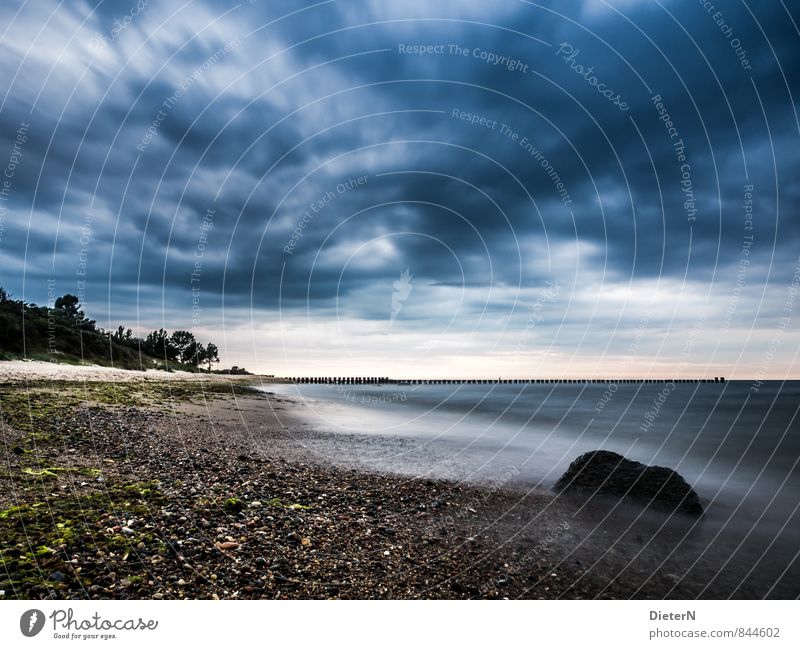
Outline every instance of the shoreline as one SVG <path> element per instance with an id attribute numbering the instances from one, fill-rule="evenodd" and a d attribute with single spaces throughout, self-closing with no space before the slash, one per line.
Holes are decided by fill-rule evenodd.
<path id="1" fill-rule="evenodd" d="M 191 598 L 705 598 L 781 596 L 723 577 L 709 583 L 709 566 L 683 573 L 684 559 L 670 553 L 686 527 L 681 521 L 664 529 L 663 520 L 629 508 L 587 504 L 520 485 L 476 486 L 450 481 L 408 477 L 336 465 L 312 451 L 316 433 L 303 426 L 302 414 L 290 401 L 251 390 L 243 383 L 260 381 L 258 376 L 203 375 L 205 381 L 155 380 L 118 386 L 96 377 L 93 382 L 39 381 L 34 385 L 0 383 L 5 464 L 0 476 L 0 543 L 5 570 L 0 573 L 0 598 L 152 599 Z"/>
<path id="2" fill-rule="evenodd" d="M 228 380 L 240 382 L 249 380 L 253 381 L 266 380 L 276 383 L 285 382 L 281 379 L 254 374 L 217 374 L 201 372 L 194 373 L 181 370 L 169 371 L 156 369 L 138 370 L 125 369 L 108 366 L 89 364 L 85 365 L 34 360 L 2 360 L 0 364 L 0 384 L 21 384 L 32 381 L 66 381 L 114 382 L 161 381 L 223 381 Z"/>

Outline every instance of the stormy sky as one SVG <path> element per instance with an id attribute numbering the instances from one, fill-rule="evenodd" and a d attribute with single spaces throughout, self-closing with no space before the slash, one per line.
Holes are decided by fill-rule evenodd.
<path id="1" fill-rule="evenodd" d="M 0 71 L 0 285 L 24 300 L 46 304 L 49 294 L 77 293 L 100 326 L 129 325 L 142 334 L 153 328 L 188 329 L 220 346 L 223 363 L 275 374 L 516 377 L 711 376 L 781 378 L 797 375 L 800 271 L 800 124 L 797 107 L 800 48 L 797 8 L 783 2 L 587 0 L 582 2 L 363 0 L 309 2 L 192 0 L 8 1 L 2 3 Z"/>

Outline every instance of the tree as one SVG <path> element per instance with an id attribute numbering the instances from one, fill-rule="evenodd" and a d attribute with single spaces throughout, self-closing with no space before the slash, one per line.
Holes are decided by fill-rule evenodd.
<path id="1" fill-rule="evenodd" d="M 184 363 L 191 363 L 197 352 L 196 341 L 192 333 L 184 330 L 179 330 L 174 332 L 170 338 L 170 342 L 175 349 L 179 360 Z"/>
<path id="2" fill-rule="evenodd" d="M 73 320 L 83 319 L 85 316 L 84 312 L 80 309 L 79 297 L 69 294 L 65 294 L 55 300 L 55 309 L 62 311 L 64 315 Z"/>
<path id="3" fill-rule="evenodd" d="M 96 322 L 87 318 L 81 307 L 80 302 L 78 297 L 71 294 L 66 294 L 55 300 L 54 306 L 55 310 L 80 328 L 92 331 L 96 330 Z"/>
<path id="4" fill-rule="evenodd" d="M 211 372 L 211 367 L 212 363 L 219 363 L 220 361 L 218 354 L 218 350 L 217 346 L 213 343 L 209 342 L 205 348 L 205 352 L 203 360 L 208 363 L 208 371 Z"/>
<path id="5" fill-rule="evenodd" d="M 133 337 L 133 333 L 131 328 L 126 329 L 122 326 L 118 326 L 117 331 L 110 336 L 118 343 L 130 345 L 136 341 Z"/>
<path id="6" fill-rule="evenodd" d="M 195 339 L 186 348 L 183 355 L 184 359 L 183 362 L 192 365 L 196 367 L 204 361 L 206 351 L 202 344 L 198 343 Z"/>
<path id="7" fill-rule="evenodd" d="M 174 361 L 178 359 L 178 352 L 172 343 L 168 332 L 163 329 L 159 329 L 148 334 L 143 343 L 143 350 L 148 354 L 157 357 L 162 357 L 169 361 Z"/>

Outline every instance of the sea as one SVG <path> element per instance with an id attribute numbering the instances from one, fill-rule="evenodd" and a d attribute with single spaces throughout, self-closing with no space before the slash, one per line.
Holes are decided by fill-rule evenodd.
<path id="1" fill-rule="evenodd" d="M 416 477 L 449 479 L 467 483 L 549 490 L 577 456 L 597 448 L 613 451 L 638 462 L 674 468 L 697 492 L 705 510 L 703 526 L 709 536 L 748 547 L 776 577 L 783 570 L 795 572 L 800 552 L 800 381 L 728 381 L 720 383 L 499 383 L 347 385 L 264 384 L 259 388 L 296 404 L 309 430 L 318 433 L 304 442 L 326 462 Z"/>

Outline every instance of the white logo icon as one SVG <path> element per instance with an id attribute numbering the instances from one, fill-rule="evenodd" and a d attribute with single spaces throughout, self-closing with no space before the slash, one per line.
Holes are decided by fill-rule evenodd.
<path id="1" fill-rule="evenodd" d="M 414 276 L 410 274 L 409 268 L 407 268 L 400 274 L 400 279 L 393 282 L 394 289 L 392 296 L 390 320 L 390 324 L 393 324 L 402 309 L 404 303 L 409 296 L 412 288 L 410 279 Z"/>
<path id="2" fill-rule="evenodd" d="M 45 616 L 43 612 L 37 609 L 30 609 L 22 614 L 20 621 L 20 629 L 23 635 L 27 637 L 34 637 L 41 631 L 45 623 Z"/>

